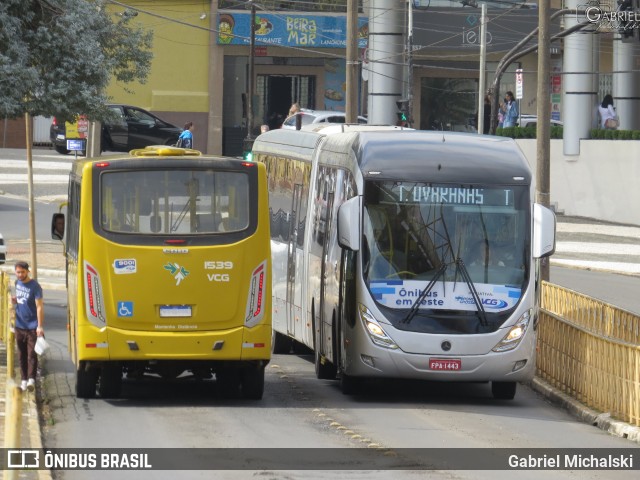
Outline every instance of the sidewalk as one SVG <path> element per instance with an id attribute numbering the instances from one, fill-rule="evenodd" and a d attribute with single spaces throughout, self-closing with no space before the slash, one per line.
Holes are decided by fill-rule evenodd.
<path id="1" fill-rule="evenodd" d="M 24 392 L 22 395 L 22 411 L 20 441 L 19 447 L 22 449 L 41 449 L 43 448 L 36 397 L 37 393 Z M 7 354 L 6 345 L 0 341 L 0 389 L 4 393 L 0 398 L 0 447 L 6 447 L 4 443 L 5 437 L 5 422 L 6 404 L 8 391 L 7 384 L 8 379 L 7 372 Z M 20 470 L 16 478 L 24 479 L 51 480 L 51 475 L 48 470 Z M 19 382 L 20 373 L 16 373 L 15 380 Z"/>

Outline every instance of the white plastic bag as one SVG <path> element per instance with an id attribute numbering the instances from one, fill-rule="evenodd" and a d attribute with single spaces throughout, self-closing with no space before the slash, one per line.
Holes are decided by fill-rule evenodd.
<path id="1" fill-rule="evenodd" d="M 48 350 L 49 346 L 47 342 L 44 337 L 45 336 L 38 336 L 37 339 L 34 350 L 37 354 L 41 356 L 45 354 Z"/>

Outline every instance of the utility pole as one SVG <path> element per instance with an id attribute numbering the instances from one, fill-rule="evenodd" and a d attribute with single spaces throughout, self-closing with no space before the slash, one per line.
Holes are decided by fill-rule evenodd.
<path id="1" fill-rule="evenodd" d="M 247 132 L 243 144 L 242 155 L 245 160 L 250 161 L 252 158 L 252 151 L 254 139 L 253 130 L 254 129 L 253 120 L 254 116 L 253 111 L 253 100 L 255 91 L 254 80 L 255 44 L 255 27 L 256 7 L 252 0 L 249 0 L 251 10 L 250 21 L 250 40 L 249 51 L 248 74 L 246 100 Z"/>
<path id="2" fill-rule="evenodd" d="M 414 0 L 408 0 L 407 35 L 407 91 L 406 98 L 408 102 L 407 108 L 408 112 L 407 124 L 411 127 L 413 126 L 413 14 Z"/>
<path id="3" fill-rule="evenodd" d="M 486 19 L 487 7 L 485 2 L 481 6 L 480 48 L 480 63 L 478 93 L 478 109 L 477 107 L 478 116 L 477 120 L 478 134 L 483 134 L 484 130 L 484 102 L 486 78 Z"/>
<path id="4" fill-rule="evenodd" d="M 33 182 L 33 172 L 32 149 L 31 117 L 29 113 L 25 113 L 26 150 L 27 156 L 28 191 L 28 202 L 30 242 L 31 258 L 31 266 L 30 266 L 33 278 L 37 280 L 37 263 L 36 240 L 35 217 L 34 195 Z"/>
<path id="5" fill-rule="evenodd" d="M 358 81 L 358 0 L 347 0 L 347 18 L 346 73 L 346 94 L 345 117 L 346 123 L 357 123 Z"/>
<path id="6" fill-rule="evenodd" d="M 536 173 L 537 181 L 536 202 L 548 207 L 550 206 L 550 120 L 551 116 L 550 107 L 550 27 L 550 0 L 541 0 L 538 2 L 539 14 L 538 50 L 537 107 L 537 156 Z M 540 276 L 542 280 L 549 280 L 550 273 L 549 260 L 546 258 L 541 261 L 540 270 Z"/>

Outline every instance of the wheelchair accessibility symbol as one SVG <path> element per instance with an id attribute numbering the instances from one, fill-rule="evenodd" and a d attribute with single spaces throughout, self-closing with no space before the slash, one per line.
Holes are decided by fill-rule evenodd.
<path id="1" fill-rule="evenodd" d="M 118 317 L 132 317 L 133 315 L 133 302 L 123 301 L 122 302 L 118 302 Z"/>

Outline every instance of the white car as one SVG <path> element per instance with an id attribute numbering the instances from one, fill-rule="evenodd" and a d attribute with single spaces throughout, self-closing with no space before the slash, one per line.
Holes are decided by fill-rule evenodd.
<path id="1" fill-rule="evenodd" d="M 537 116 L 528 114 L 522 114 L 520 118 L 520 127 L 537 127 Z M 564 122 L 560 121 L 551 119 L 549 124 L 553 127 L 557 126 L 562 127 Z"/>
<path id="2" fill-rule="evenodd" d="M 296 117 L 301 116 L 301 126 L 319 123 L 345 123 L 345 113 L 339 111 L 317 110 L 311 110 L 302 108 L 301 111 L 286 118 L 281 128 L 286 129 L 296 129 Z M 367 118 L 358 115 L 358 123 L 363 124 L 367 124 Z"/>
<path id="3" fill-rule="evenodd" d="M 5 243 L 2 234 L 0 234 L 0 264 L 4 264 L 6 260 L 7 250 L 6 244 Z"/>

